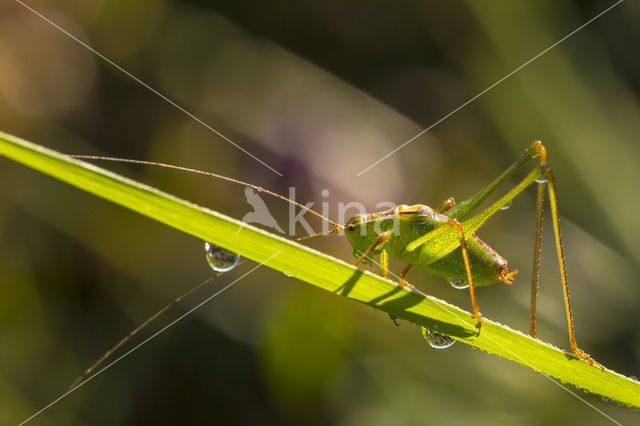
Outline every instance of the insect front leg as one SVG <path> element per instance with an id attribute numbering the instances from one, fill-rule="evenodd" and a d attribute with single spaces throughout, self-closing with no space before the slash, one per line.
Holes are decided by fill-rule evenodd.
<path id="1" fill-rule="evenodd" d="M 406 280 L 405 278 L 407 274 L 413 265 L 414 264 L 408 263 L 406 267 L 401 271 L 398 277 L 399 279 L 400 284 L 404 287 L 409 288 L 413 288 L 413 285 L 409 284 Z"/>
<path id="2" fill-rule="evenodd" d="M 370 246 L 354 263 L 354 267 L 355 266 L 364 261 L 369 255 L 372 252 L 380 249 L 380 247 L 387 243 L 391 237 L 391 234 L 388 232 L 383 232 L 378 238 L 375 243 Z M 382 249 L 380 253 L 381 258 L 380 261 L 380 273 L 382 277 L 386 279 L 388 278 L 389 264 L 388 254 L 386 250 Z M 389 317 L 397 327 L 400 325 L 397 320 L 397 316 L 389 313 Z M 408 267 L 404 269 L 408 272 Z M 402 284 L 402 278 L 401 281 Z"/>
<path id="3" fill-rule="evenodd" d="M 353 264 L 355 266 L 364 261 L 369 255 L 373 251 L 380 249 L 381 246 L 388 242 L 392 235 L 388 232 L 383 232 L 378 238 L 375 243 L 366 249 L 362 254 Z M 388 257 L 387 260 L 388 263 Z"/>
<path id="4" fill-rule="evenodd" d="M 383 278 L 387 279 L 388 278 L 389 266 L 389 259 L 387 251 L 383 249 L 380 254 L 380 274 Z"/>
<path id="5" fill-rule="evenodd" d="M 389 259 L 387 251 L 383 248 L 380 254 L 380 273 L 383 278 L 387 279 L 389 270 Z M 392 314 L 388 314 L 390 319 L 392 320 L 395 326 L 399 326 L 398 317 Z"/>

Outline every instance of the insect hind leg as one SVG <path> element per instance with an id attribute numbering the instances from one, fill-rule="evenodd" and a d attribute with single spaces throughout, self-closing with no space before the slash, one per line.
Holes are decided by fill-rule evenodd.
<path id="1" fill-rule="evenodd" d="M 499 187 L 507 181 L 516 171 L 520 169 L 531 159 L 537 156 L 541 165 L 546 165 L 546 150 L 540 141 L 534 141 L 525 151 L 515 163 L 514 163 L 492 182 L 473 196 L 459 203 L 448 210 L 447 214 L 449 217 L 457 219 L 462 222 L 468 218 L 478 208 L 481 203 Z"/>
<path id="2" fill-rule="evenodd" d="M 545 172 L 546 182 L 549 194 L 550 207 L 552 216 L 552 224 L 554 232 L 558 259 L 561 276 L 561 281 L 567 320 L 568 332 L 572 354 L 576 357 L 585 361 L 590 365 L 596 365 L 602 368 L 604 367 L 593 360 L 590 355 L 578 348 L 575 336 L 574 326 L 570 298 L 565 260 L 562 239 L 559 224 L 559 218 L 555 185 L 553 174 L 548 167 Z M 540 183 L 544 185 L 545 181 Z"/>
<path id="3" fill-rule="evenodd" d="M 536 337 L 536 321 L 537 299 L 540 262 L 541 248 L 543 211 L 544 193 L 544 189 L 545 183 L 539 182 L 537 185 L 536 208 L 536 229 L 534 245 L 534 254 L 532 278 L 531 293 L 530 327 L 530 336 L 534 338 Z"/>

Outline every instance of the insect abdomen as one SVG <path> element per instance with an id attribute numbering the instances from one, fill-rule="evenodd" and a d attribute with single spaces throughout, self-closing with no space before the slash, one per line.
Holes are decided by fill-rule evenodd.
<path id="1" fill-rule="evenodd" d="M 474 234 L 469 238 L 465 238 L 469 252 L 469 259 L 473 281 L 475 286 L 483 286 L 492 284 L 501 280 L 499 274 L 500 270 L 506 266 L 507 261 Z M 434 274 L 447 278 L 455 278 L 467 282 L 467 276 L 462 259 L 462 255 L 461 248 L 459 247 L 439 260 L 427 265 L 416 265 Z"/>
<path id="2" fill-rule="evenodd" d="M 434 229 L 446 223 L 451 219 L 445 215 L 435 212 L 426 206 L 421 206 L 413 212 L 407 209 L 400 216 L 400 238 L 390 242 L 389 255 L 396 258 L 404 258 L 419 267 L 433 274 L 448 278 L 454 278 L 464 281 L 468 281 L 462 258 L 461 248 L 459 247 L 435 262 L 431 262 L 431 258 L 421 254 L 421 246 L 407 255 L 405 248 L 408 241 L 412 241 Z M 506 260 L 474 234 L 466 238 L 472 275 L 475 285 L 480 286 L 492 284 L 501 280 L 499 273 L 507 264 Z"/>

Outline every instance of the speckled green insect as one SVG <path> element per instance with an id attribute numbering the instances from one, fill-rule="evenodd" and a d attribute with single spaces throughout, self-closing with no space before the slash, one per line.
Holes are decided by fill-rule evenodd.
<path id="1" fill-rule="evenodd" d="M 535 338 L 536 307 L 544 193 L 545 185 L 549 191 L 550 203 L 567 318 L 570 344 L 573 354 L 591 364 L 595 363 L 588 355 L 578 348 L 575 338 L 563 250 L 559 226 L 556 192 L 552 173 L 546 164 L 546 150 L 540 141 L 534 141 L 517 161 L 486 187 L 470 198 L 456 205 L 452 197 L 435 210 L 425 205 L 400 205 L 385 211 L 354 216 L 344 225 L 344 230 L 357 258 L 355 264 L 373 262 L 372 255 L 380 255 L 381 275 L 388 277 L 388 257 L 408 261 L 407 265 L 399 275 L 400 283 L 408 287 L 405 277 L 411 266 L 415 265 L 433 274 L 450 279 L 467 282 L 469 288 L 473 311 L 479 330 L 483 321 L 475 295 L 475 286 L 485 286 L 501 281 L 511 285 L 517 270 L 508 272 L 506 260 L 474 234 L 491 216 L 507 205 L 528 186 L 537 181 L 537 213 L 530 325 L 530 334 Z M 509 192 L 485 209 L 473 215 L 480 204 L 527 162 L 534 157 L 539 158 L 539 164 Z"/>
<path id="2" fill-rule="evenodd" d="M 475 295 L 475 287 L 489 285 L 501 281 L 511 285 L 517 270 L 508 272 L 507 261 L 474 234 L 490 217 L 506 206 L 529 185 L 537 182 L 537 213 L 531 300 L 530 335 L 535 338 L 537 293 L 543 206 L 545 185 L 549 192 L 550 204 L 568 325 L 568 332 L 572 354 L 590 364 L 594 363 L 590 356 L 578 348 L 575 338 L 564 257 L 559 225 L 556 192 L 552 173 L 546 163 L 546 150 L 540 141 L 535 141 L 525 151 L 520 158 L 492 182 L 469 199 L 457 204 L 450 198 L 435 210 L 422 204 L 408 206 L 403 204 L 385 211 L 354 216 L 343 226 L 292 200 L 258 186 L 216 174 L 182 167 L 146 161 L 90 156 L 74 156 L 79 158 L 127 162 L 166 167 L 203 174 L 234 183 L 268 194 L 293 204 L 315 215 L 333 225 L 330 231 L 301 238 L 297 240 L 344 231 L 357 259 L 354 264 L 365 263 L 374 264 L 372 256 L 380 255 L 381 274 L 387 279 L 389 257 L 408 261 L 407 265 L 399 275 L 400 285 L 412 287 L 404 278 L 413 264 L 431 273 L 468 286 L 474 315 L 479 330 L 483 321 Z M 519 183 L 493 204 L 473 215 L 481 203 L 528 161 L 537 157 L 540 162 Z"/>
<path id="3" fill-rule="evenodd" d="M 409 251 L 410 243 L 440 227 L 449 226 L 453 218 L 422 204 L 412 206 L 402 205 L 382 212 L 353 216 L 345 226 L 345 232 L 349 242 L 354 248 L 358 258 L 383 236 L 382 240 L 368 254 L 381 254 L 384 262 L 385 255 L 392 258 L 405 260 L 435 275 L 464 281 L 468 279 L 462 252 L 462 247 L 459 245 L 451 251 L 443 245 L 439 251 L 436 246 L 444 242 L 438 236 Z M 474 285 L 481 286 L 492 284 L 500 280 L 504 281 L 511 273 L 507 273 L 507 261 L 494 250 L 474 234 L 465 240 Z"/>

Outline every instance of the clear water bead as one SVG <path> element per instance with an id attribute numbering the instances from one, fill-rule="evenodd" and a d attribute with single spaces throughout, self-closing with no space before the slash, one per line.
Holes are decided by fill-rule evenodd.
<path id="1" fill-rule="evenodd" d="M 460 279 L 453 277 L 447 279 L 448 283 L 454 288 L 457 289 L 465 289 L 469 287 L 468 283 Z"/>
<path id="2" fill-rule="evenodd" d="M 506 204 L 499 209 L 501 210 L 507 210 L 511 207 L 512 203 L 513 202 L 510 202 Z"/>
<path id="3" fill-rule="evenodd" d="M 540 183 L 546 183 L 548 180 L 547 176 L 546 176 L 542 175 L 544 176 L 539 177 L 541 178 L 535 179 L 535 182 Z"/>
<path id="4" fill-rule="evenodd" d="M 439 349 L 444 349 L 449 347 L 453 345 L 456 341 L 450 337 L 434 331 L 425 327 L 421 327 L 423 336 L 429 345 L 434 348 Z"/>
<path id="5" fill-rule="evenodd" d="M 234 252 L 225 249 L 212 243 L 205 242 L 205 256 L 208 263 L 213 270 L 217 272 L 226 272 L 232 270 L 238 263 L 240 259 L 240 255 Z"/>

